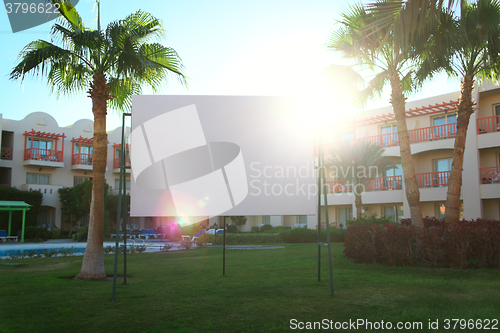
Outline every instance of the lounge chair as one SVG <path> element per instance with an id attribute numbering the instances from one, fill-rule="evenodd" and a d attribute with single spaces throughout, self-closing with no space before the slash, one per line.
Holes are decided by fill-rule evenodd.
<path id="1" fill-rule="evenodd" d="M 140 229 L 141 233 L 139 236 L 141 238 L 145 238 L 146 240 L 150 238 L 148 237 L 151 236 L 147 229 Z"/>
<path id="2" fill-rule="evenodd" d="M 4 242 L 5 242 L 10 239 L 15 241 L 16 243 L 18 238 L 17 236 L 9 236 L 5 230 L 0 230 L 0 239 Z"/>
<path id="3" fill-rule="evenodd" d="M 192 236 L 186 235 L 182 235 L 182 241 L 187 240 L 192 242 L 199 238 L 202 234 L 206 232 L 206 230 L 204 229 L 200 229 L 195 235 L 191 237 Z"/>
<path id="4" fill-rule="evenodd" d="M 164 234 L 160 234 L 156 233 L 154 229 L 148 229 L 150 236 L 152 236 L 156 238 L 163 238 Z"/>

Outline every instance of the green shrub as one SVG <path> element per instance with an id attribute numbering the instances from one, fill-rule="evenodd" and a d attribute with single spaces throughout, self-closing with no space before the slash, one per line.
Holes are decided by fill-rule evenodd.
<path id="1" fill-rule="evenodd" d="M 286 230 L 290 230 L 282 226 L 278 226 L 274 227 L 270 226 L 273 227 L 268 230 L 267 230 L 263 232 L 270 233 L 279 233 L 286 232 Z M 262 231 L 262 228 L 261 229 Z"/>
<path id="2" fill-rule="evenodd" d="M 79 242 L 84 241 L 86 241 L 88 237 L 88 225 L 84 225 L 86 226 L 82 226 L 77 229 L 77 239 Z"/>
<path id="3" fill-rule="evenodd" d="M 51 238 L 54 239 L 58 239 L 62 238 L 61 231 L 61 229 L 59 228 L 53 228 L 51 232 Z"/>
<path id="4" fill-rule="evenodd" d="M 278 234 L 251 233 L 241 233 L 239 234 L 226 234 L 226 244 L 229 245 L 257 244 L 268 243 L 282 243 L 282 237 Z M 215 244 L 223 244 L 223 235 L 208 235 L 208 242 Z"/>
<path id="5" fill-rule="evenodd" d="M 369 216 L 368 217 L 365 213 L 360 217 L 355 217 L 351 220 L 347 220 L 347 226 L 352 227 L 350 226 L 365 225 L 373 225 L 373 224 L 381 226 L 388 224 L 398 225 L 400 224 L 394 222 L 391 217 L 385 216 L 377 217 L 377 213 L 374 213 Z"/>
<path id="6" fill-rule="evenodd" d="M 258 233 L 259 231 L 259 227 L 255 226 L 252 226 L 251 229 L 251 231 L 249 232 L 254 233 Z"/>
<path id="7" fill-rule="evenodd" d="M 263 225 L 260 229 L 261 232 L 264 232 L 273 230 L 273 226 L 271 225 Z"/>
<path id="8" fill-rule="evenodd" d="M 229 225 L 226 228 L 227 233 L 237 233 L 238 229 L 239 228 L 235 225 L 231 225 L 233 224 Z"/>
<path id="9" fill-rule="evenodd" d="M 45 240 L 49 239 L 52 233 L 45 228 L 41 228 L 37 226 L 27 226 L 25 229 L 25 238 L 32 240 L 32 241 Z"/>

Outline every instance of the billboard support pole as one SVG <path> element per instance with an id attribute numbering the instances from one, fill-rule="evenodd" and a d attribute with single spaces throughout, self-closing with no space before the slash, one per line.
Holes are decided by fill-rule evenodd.
<path id="1" fill-rule="evenodd" d="M 117 269 L 118 261 L 119 250 L 120 222 L 122 210 L 122 185 L 126 183 L 123 181 L 126 177 L 125 172 L 125 146 L 124 148 L 125 140 L 125 116 L 131 116 L 131 113 L 123 113 L 122 118 L 122 137 L 120 169 L 120 179 L 119 184 L 117 216 L 116 231 L 115 255 L 114 266 L 113 286 L 112 295 L 112 300 L 115 300 L 116 292 Z M 125 215 L 124 218 L 124 240 L 125 244 L 124 255 L 124 281 L 126 285 L 126 232 Z M 123 190 L 126 191 L 126 189 Z"/>
<path id="2" fill-rule="evenodd" d="M 331 247 L 330 236 L 329 224 L 328 205 L 327 194 L 326 171 L 326 167 L 324 163 L 323 143 L 321 134 L 320 133 L 319 144 L 319 178 L 322 174 L 323 186 L 323 191 L 325 211 L 326 225 L 327 243 L 328 253 L 329 269 L 330 281 L 331 297 L 334 297 L 333 272 L 332 267 Z M 321 210 L 319 206 L 318 213 L 320 219 L 320 212 Z M 320 188 L 318 190 L 319 196 L 321 196 Z M 321 183 L 321 179 L 319 179 L 318 183 Z"/>
<path id="3" fill-rule="evenodd" d="M 226 240 L 226 219 L 227 218 L 223 217 L 224 222 L 223 225 L 224 230 L 223 237 L 223 276 L 225 276 L 225 258 Z"/>
<path id="4" fill-rule="evenodd" d="M 318 282 L 322 281 L 321 280 L 321 245 L 322 247 L 321 238 L 321 184 L 321 171 L 320 164 L 319 147 L 319 143 L 318 146 L 318 164 L 317 168 L 318 170 L 317 174 L 318 180 L 317 186 L 318 192 L 318 200 L 317 213 L 318 217 L 317 222 L 317 228 L 318 234 L 317 238 L 318 244 Z"/>

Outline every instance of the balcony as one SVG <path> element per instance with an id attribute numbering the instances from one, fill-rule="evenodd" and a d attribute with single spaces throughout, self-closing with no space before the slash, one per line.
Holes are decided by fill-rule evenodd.
<path id="1" fill-rule="evenodd" d="M 439 187 L 448 186 L 451 171 L 439 171 L 441 172 L 420 173 L 415 175 L 418 187 Z"/>
<path id="2" fill-rule="evenodd" d="M 93 154 L 76 153 L 72 155 L 72 164 L 71 169 L 88 170 L 92 170 L 93 168 Z"/>
<path id="3" fill-rule="evenodd" d="M 24 154 L 24 165 L 30 165 L 44 167 L 64 167 L 63 159 L 64 153 L 64 144 L 65 134 L 59 134 L 46 132 L 36 131 L 33 129 L 29 132 L 25 130 L 24 137 L 25 135 Z M 58 149 L 58 143 L 60 140 L 60 149 Z M 53 146 L 56 149 L 52 149 Z"/>
<path id="4" fill-rule="evenodd" d="M 491 117 L 481 118 L 477 119 L 477 126 L 478 134 L 486 133 L 491 132 L 496 132 L 500 131 L 500 116 L 495 116 Z"/>
<path id="5" fill-rule="evenodd" d="M 5 160 L 12 160 L 13 148 L 2 147 L 1 150 L 1 152 L 0 159 Z"/>
<path id="6" fill-rule="evenodd" d="M 402 176 L 389 176 L 385 177 L 379 177 L 370 179 L 366 181 L 364 187 L 364 191 L 377 191 L 398 190 L 402 189 Z M 327 182 L 327 193 L 344 193 L 352 191 L 352 185 L 346 180 L 336 180 Z"/>
<path id="7" fill-rule="evenodd" d="M 64 167 L 63 158 L 63 151 L 55 150 L 51 149 L 31 148 L 26 148 L 24 152 L 24 165 L 31 165 L 51 167 Z"/>
<path id="8" fill-rule="evenodd" d="M 113 172 L 118 173 L 120 172 L 121 160 L 121 158 L 114 158 L 113 163 Z M 126 172 L 130 172 L 130 168 L 131 164 L 130 162 L 130 158 L 126 158 L 125 160 L 125 164 Z"/>
<path id="9" fill-rule="evenodd" d="M 452 138 L 456 136 L 457 128 L 456 122 L 442 125 L 428 127 L 410 130 L 408 131 L 410 143 L 414 143 Z M 330 150 L 345 144 L 351 144 L 355 141 L 360 141 L 369 142 L 384 147 L 397 146 L 399 143 L 398 133 L 388 133 L 369 137 L 358 138 L 355 140 L 351 140 L 328 143 L 324 145 L 325 154 L 329 154 Z M 317 150 L 315 150 L 315 154 L 317 155 Z"/>
<path id="10" fill-rule="evenodd" d="M 400 190 L 402 189 L 402 176 L 389 176 L 387 177 L 381 177 L 373 178 L 365 182 L 364 191 L 377 191 Z M 421 173 L 416 174 L 416 178 L 418 187 L 442 187 L 448 185 L 451 171 L 442 171 L 440 172 Z M 327 193 L 346 193 L 352 191 L 352 185 L 346 180 L 327 181 Z M 481 174 L 483 179 L 483 183 L 500 182 L 500 167 L 493 168 L 485 168 L 481 169 Z"/>
<path id="11" fill-rule="evenodd" d="M 498 167 L 497 167 L 480 168 L 480 172 L 481 184 L 487 184 L 500 183 L 500 166 Z"/>

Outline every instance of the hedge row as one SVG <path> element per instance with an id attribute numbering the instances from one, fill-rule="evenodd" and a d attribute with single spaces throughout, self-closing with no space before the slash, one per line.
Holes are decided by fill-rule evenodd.
<path id="1" fill-rule="evenodd" d="M 379 263 L 400 266 L 415 265 L 419 264 L 459 268 L 473 267 L 478 268 L 486 267 L 495 268 L 500 268 L 500 221 L 491 221 L 479 219 L 470 221 L 463 221 L 453 224 L 445 224 L 437 220 L 435 226 L 420 228 L 410 225 L 395 226 L 389 224 L 384 226 L 372 225 L 353 226 L 347 229 L 344 252 L 349 259 L 353 259 L 358 262 L 371 263 Z"/>
<path id="2" fill-rule="evenodd" d="M 230 245 L 251 244 L 274 243 L 317 243 L 318 239 L 318 232 L 315 230 L 303 228 L 295 228 L 293 229 L 280 229 L 273 233 L 272 231 L 257 233 L 248 233 L 232 234 L 226 233 L 226 244 Z M 330 231 L 330 242 L 344 242 L 346 231 L 340 229 L 332 228 Z M 207 235 L 204 241 L 215 244 L 222 244 L 223 240 L 223 235 Z M 321 230 L 321 242 L 327 242 L 327 237 L 326 230 Z"/>

